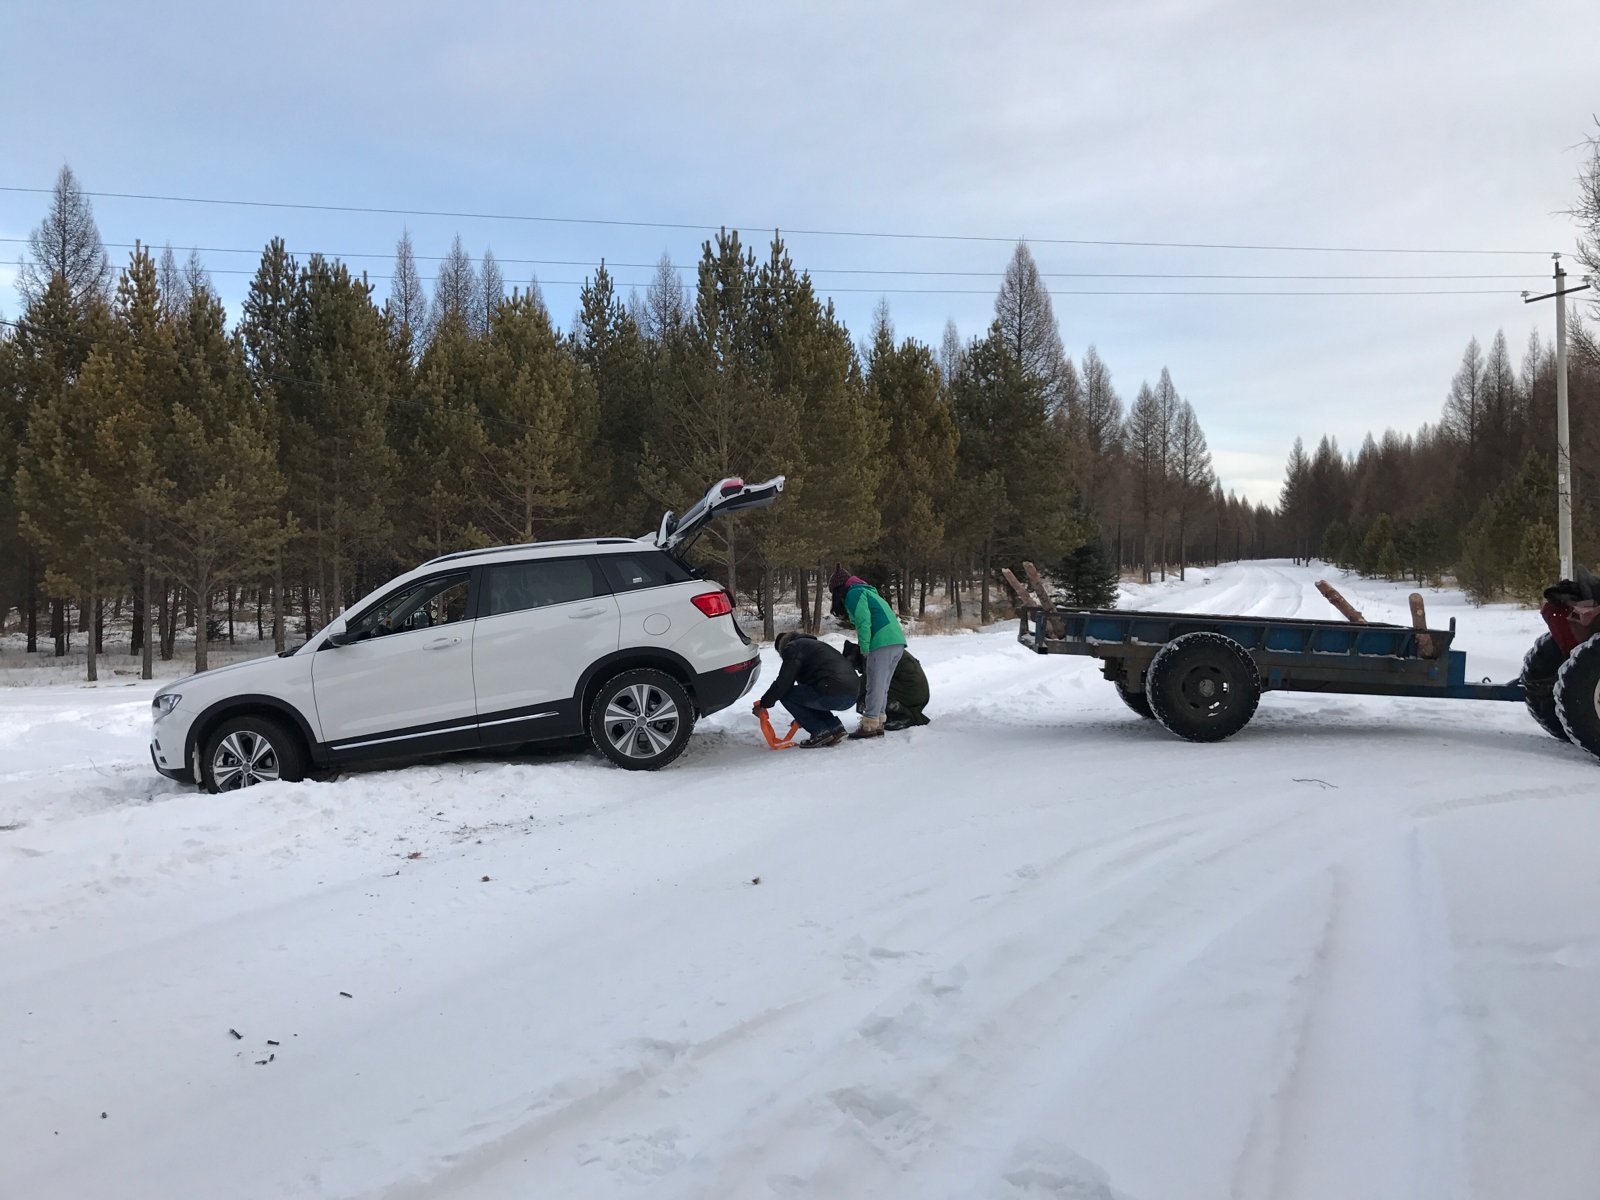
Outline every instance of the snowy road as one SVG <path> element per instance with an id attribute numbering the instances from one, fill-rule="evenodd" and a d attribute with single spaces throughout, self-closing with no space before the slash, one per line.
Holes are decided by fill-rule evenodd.
<path id="1" fill-rule="evenodd" d="M 1539 731 L 1519 706 L 1269 694 L 1252 726 L 1225 744 L 1194 747 L 1129 714 L 1089 661 L 1029 656 L 1007 630 L 918 641 L 935 692 L 932 727 L 814 755 L 765 751 L 742 709 L 707 721 L 678 765 L 657 775 L 628 775 L 581 754 L 457 761 L 221 797 L 194 796 L 152 775 L 144 750 L 150 687 L 0 689 L 0 1196 L 80 1198 L 971 1197 L 1592 1198 L 1600 1166 L 1600 767 Z M 1124 603 L 1146 608 L 1323 616 L 1314 570 L 1251 562 L 1140 590 Z M 1472 676 L 1512 677 L 1539 627 L 1537 615 L 1428 593 L 1435 622 L 1457 617 Z M 1371 619 L 1405 619 L 1405 589 L 1351 580 L 1339 585 Z"/>

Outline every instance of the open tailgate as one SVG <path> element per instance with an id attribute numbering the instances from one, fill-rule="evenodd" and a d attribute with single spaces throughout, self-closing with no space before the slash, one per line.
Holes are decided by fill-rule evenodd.
<path id="1" fill-rule="evenodd" d="M 785 477 L 780 475 L 761 483 L 747 484 L 741 479 L 732 477 L 721 480 L 709 488 L 705 494 L 680 517 L 671 512 L 664 514 L 659 528 L 653 539 L 656 545 L 665 550 L 682 552 L 705 528 L 717 516 L 766 507 L 775 502 L 784 487 Z"/>

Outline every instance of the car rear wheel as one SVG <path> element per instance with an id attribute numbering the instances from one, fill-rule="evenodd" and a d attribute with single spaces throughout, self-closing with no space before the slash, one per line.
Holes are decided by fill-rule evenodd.
<path id="1" fill-rule="evenodd" d="M 650 669 L 627 670 L 607 681 L 595 696 L 588 718 L 589 737 L 597 749 L 615 764 L 627 770 L 653 770 L 668 765 L 683 752 L 693 728 L 695 710 L 687 692 L 677 680 L 662 671 Z"/>
<path id="2" fill-rule="evenodd" d="M 203 784 L 209 792 L 216 793 L 277 781 L 298 782 L 306 776 L 306 754 L 298 736 L 281 722 L 265 716 L 247 715 L 226 720 L 213 731 L 206 743 L 201 762 Z"/>

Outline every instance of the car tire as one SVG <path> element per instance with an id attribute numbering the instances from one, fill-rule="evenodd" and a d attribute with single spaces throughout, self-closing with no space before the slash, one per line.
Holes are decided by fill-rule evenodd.
<path id="1" fill-rule="evenodd" d="M 305 749 L 298 734 L 280 720 L 260 715 L 248 715 L 224 720 L 207 739 L 200 762 L 203 785 L 208 792 L 217 793 L 269 782 L 298 782 L 305 778 L 308 765 Z"/>
<path id="2" fill-rule="evenodd" d="M 684 685 L 660 670 L 633 669 L 614 676 L 602 685 L 591 704 L 587 724 L 589 737 L 596 749 L 613 763 L 627 770 L 655 770 L 672 763 L 683 751 L 693 730 L 695 711 Z"/>

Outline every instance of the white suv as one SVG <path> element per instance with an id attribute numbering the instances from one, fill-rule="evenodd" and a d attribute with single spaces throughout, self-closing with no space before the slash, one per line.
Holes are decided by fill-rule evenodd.
<path id="1" fill-rule="evenodd" d="M 378 588 L 295 651 L 201 673 L 160 689 L 153 702 L 152 760 L 160 773 L 219 792 L 363 761 L 414 757 L 586 735 L 601 752 L 624 769 L 664 767 L 682 753 L 696 718 L 729 706 L 749 690 L 758 672 L 758 652 L 738 626 L 726 591 L 697 577 L 679 557 L 714 517 L 773 504 L 784 485 L 782 476 L 754 486 L 730 478 L 717 483 L 680 520 L 668 512 L 654 537 L 537 543 L 458 553 L 432 560 Z"/>

